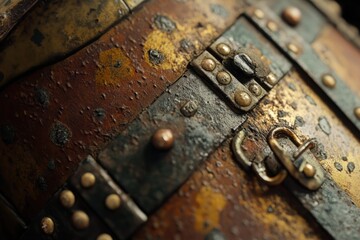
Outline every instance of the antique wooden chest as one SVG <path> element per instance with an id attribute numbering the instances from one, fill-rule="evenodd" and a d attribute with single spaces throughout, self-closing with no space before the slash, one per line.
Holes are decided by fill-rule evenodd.
<path id="1" fill-rule="evenodd" d="M 99 240 L 122 239 L 204 239 L 209 240 L 244 239 L 360 239 L 360 42 L 357 30 L 344 21 L 338 3 L 328 0 L 101 0 L 65 1 L 7 0 L 0 4 L 0 239 L 95 239 Z"/>

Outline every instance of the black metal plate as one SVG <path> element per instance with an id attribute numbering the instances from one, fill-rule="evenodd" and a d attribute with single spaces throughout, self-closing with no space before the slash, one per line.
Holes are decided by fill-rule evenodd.
<path id="1" fill-rule="evenodd" d="M 119 239 L 125 239 L 131 235 L 141 224 L 147 220 L 146 216 L 132 201 L 113 181 L 103 168 L 100 167 L 90 155 L 81 165 L 76 174 L 72 177 L 70 181 L 72 185 L 90 206 L 113 231 Z M 117 194 L 121 200 L 121 204 L 119 208 L 115 210 L 110 210 L 105 207 L 105 199 L 110 194 Z M 80 183 L 81 176 L 87 172 L 91 172 L 96 178 L 96 184 L 90 188 L 83 188 Z"/>
<path id="2" fill-rule="evenodd" d="M 237 115 L 226 105 L 195 75 L 191 72 L 188 73 L 180 79 L 143 113 L 119 136 L 103 151 L 99 155 L 99 160 L 102 164 L 140 206 L 145 212 L 150 213 L 156 208 L 187 179 L 194 170 L 220 143 L 245 121 L 245 116 Z M 169 128 L 174 132 L 175 142 L 173 148 L 166 152 L 161 152 L 154 149 L 150 143 L 150 139 L 155 131 L 160 128 Z M 183 116 L 180 109 L 186 103 L 191 100 L 196 102 L 198 107 L 195 115 L 191 117 Z"/>

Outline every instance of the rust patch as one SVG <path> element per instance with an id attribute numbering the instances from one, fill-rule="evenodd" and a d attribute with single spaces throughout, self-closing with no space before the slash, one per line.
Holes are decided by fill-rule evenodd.
<path id="1" fill-rule="evenodd" d="M 197 205 L 195 209 L 195 229 L 202 233 L 207 233 L 214 228 L 220 227 L 220 216 L 221 212 L 226 205 L 226 200 L 224 196 L 219 192 L 215 192 L 212 188 L 204 186 L 200 189 L 195 198 L 195 201 Z"/>
<path id="2" fill-rule="evenodd" d="M 134 76 L 134 69 L 133 64 L 129 58 L 118 48 L 112 48 L 99 53 L 99 64 L 98 68 L 96 72 L 96 84 L 107 86 L 108 85 L 116 85 L 120 84 L 125 81 L 126 81 Z"/>
<path id="3" fill-rule="evenodd" d="M 0 94 L 0 108 L 3 112 L 0 117 L 0 126 L 11 123 L 16 131 L 16 147 L 28 149 L 28 155 L 24 156 L 11 151 L 11 145 L 1 144 L 0 149 L 7 157 L 0 161 L 0 174 L 3 179 L 0 189 L 12 202 L 22 215 L 27 218 L 34 216 L 77 167 L 79 163 L 89 154 L 95 155 L 110 140 L 125 128 L 141 111 L 152 103 L 168 86 L 176 81 L 184 72 L 189 62 L 234 22 L 244 9 L 242 1 L 230 0 L 213 0 L 208 3 L 199 0 L 177 1 L 158 0 L 145 2 L 141 8 L 107 32 L 96 41 L 62 61 L 38 70 L 7 85 Z M 55 121 L 63 123 L 71 132 L 71 138 L 62 146 L 55 145 L 48 136 Z M 156 15 L 166 16 L 177 25 L 171 33 L 159 32 L 153 21 Z M 162 50 L 165 62 L 156 65 L 149 62 L 148 53 L 150 49 Z M 211 11 L 211 4 L 220 4 L 227 8 L 228 16 L 221 18 Z M 40 176 L 46 179 L 47 190 L 41 192 L 36 183 Z M 40 96 L 40 103 L 37 99 L 36 89 L 45 89 L 48 97 Z M 55 159 L 56 169 L 49 171 L 48 164 L 50 159 Z M 24 188 L 20 179 L 15 173 L 21 171 L 21 179 L 26 179 L 28 185 Z M 191 47 L 184 51 L 181 42 L 185 38 Z M 31 58 L 38 55 L 32 53 Z M 31 209 L 23 203 L 31 205 Z"/>
<path id="4" fill-rule="evenodd" d="M 230 147 L 230 141 L 226 141 L 223 145 L 212 154 L 209 158 L 190 178 L 157 212 L 153 214 L 145 225 L 137 231 L 133 239 L 170 239 L 174 238 L 183 239 L 207 239 L 213 236 L 220 236 L 224 239 L 240 239 L 244 237 L 248 239 L 318 239 L 327 238 L 319 226 L 312 219 L 292 195 L 284 187 L 269 188 L 259 183 L 257 179 L 245 172 L 234 162 Z"/>

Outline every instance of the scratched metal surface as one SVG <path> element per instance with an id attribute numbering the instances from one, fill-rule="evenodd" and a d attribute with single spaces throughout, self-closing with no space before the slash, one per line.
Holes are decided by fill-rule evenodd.
<path id="1" fill-rule="evenodd" d="M 118 136 L 100 153 L 98 158 L 100 162 L 134 199 L 147 213 L 151 213 L 163 203 L 191 174 L 196 167 L 224 140 L 245 121 L 245 117 L 235 113 L 219 99 L 217 95 L 198 77 L 190 71 L 173 85 Z M 165 152 L 156 150 L 149 142 L 155 131 L 161 128 L 170 129 L 174 132 L 175 142 L 173 148 Z M 194 101 L 198 107 L 194 116 L 185 118 L 180 109 L 189 101 Z"/>
<path id="2" fill-rule="evenodd" d="M 45 240 L 54 239 L 58 240 L 69 239 L 79 240 L 88 239 L 96 239 L 100 234 L 105 233 L 112 235 L 112 231 L 106 226 L 98 216 L 77 193 L 67 186 L 63 187 L 65 188 L 60 189 L 44 207 L 36 217 L 34 217 L 26 232 L 19 239 L 26 240 L 41 239 Z M 72 216 L 75 211 L 83 211 L 89 216 L 89 226 L 84 229 L 78 229 L 73 226 Z M 75 196 L 75 203 L 73 207 L 69 209 L 62 206 L 59 200 L 59 195 L 62 190 L 69 190 L 73 192 Z M 41 219 L 45 217 L 50 217 L 54 222 L 54 233 L 50 235 L 44 234 L 42 231 Z"/>
<path id="3" fill-rule="evenodd" d="M 66 180 L 88 153 L 96 153 L 123 130 L 171 84 L 181 76 L 194 56 L 199 54 L 230 26 L 243 11 L 244 4 L 239 1 L 212 1 L 204 5 L 203 1 L 153 1 L 145 3 L 131 16 L 105 34 L 97 41 L 63 61 L 41 69 L 6 86 L 0 94 L 0 149 L 3 159 L 0 163 L 0 189 L 12 202 L 26 220 L 31 220 L 53 194 Z M 329 238 L 300 204 L 284 190 L 277 191 L 257 184 L 257 179 L 252 179 L 230 160 L 225 162 L 226 169 L 217 160 L 213 166 L 203 165 L 198 169 L 189 182 L 160 209 L 156 213 L 135 238 L 198 238 L 213 239 L 219 238 L 238 239 L 242 235 L 280 239 L 299 238 Z M 259 141 L 249 145 L 249 154 L 266 153 L 261 142 L 272 127 L 277 125 L 293 127 L 300 136 L 315 137 L 321 141 L 319 157 L 324 168 L 329 172 L 336 183 L 349 195 L 356 205 L 360 205 L 359 188 L 356 181 L 360 177 L 358 169 L 359 143 L 358 135 L 343 121 L 332 104 L 328 103 L 307 78 L 295 72 L 285 78 L 251 113 L 248 123 L 258 127 Z M 126 179 L 129 189 L 145 200 L 140 204 L 151 212 L 169 196 L 196 168 L 179 172 L 180 179 L 171 180 L 168 188 L 158 195 L 150 191 L 150 196 L 142 196 L 134 186 L 139 186 L 139 178 L 148 179 L 143 173 L 133 179 Z M 221 143 L 214 140 L 211 148 L 205 144 L 203 156 L 191 156 L 201 161 Z M 221 160 L 231 158 L 231 151 L 221 148 L 216 159 Z M 356 54 L 353 61 L 341 61 L 354 66 L 357 58 Z M 149 121 L 147 126 L 151 129 L 158 123 Z M 37 230 L 39 221 L 37 217 L 33 224 Z M 316 33 L 311 31 L 308 39 L 313 39 Z M 329 64 L 334 71 L 343 77 L 333 65 Z M 151 184 L 156 183 L 160 179 L 150 179 Z M 221 185 L 226 179 L 230 179 L 228 185 Z M 208 181 L 215 181 L 208 189 Z M 143 135 L 151 136 L 151 130 Z M 122 182 L 121 176 L 113 176 Z M 190 182 L 197 178 L 195 186 Z M 228 133 L 218 135 L 224 138 Z M 265 189 L 262 195 L 257 192 Z M 131 176 L 135 172 L 125 173 Z M 231 169 L 237 174 L 233 176 Z M 200 14 L 194 16 L 194 11 Z"/>
<path id="4" fill-rule="evenodd" d="M 37 3 L 37 0 L 5 0 L 0 3 L 0 42 L 4 39 L 25 14 Z"/>
<path id="5" fill-rule="evenodd" d="M 107 173 L 92 157 L 88 156 L 86 160 L 82 162 L 76 173 L 71 177 L 70 182 L 71 185 L 76 191 L 92 209 L 104 223 L 114 234 L 119 239 L 126 239 L 143 223 L 147 220 L 147 216 L 143 213 L 127 194 L 122 191 L 119 187 L 110 177 Z M 117 194 L 121 199 L 119 208 L 112 210 L 108 209 L 105 204 L 105 199 L 110 194 Z M 91 173 L 95 176 L 96 181 L 93 187 L 85 189 L 81 184 L 81 178 L 83 174 L 88 172 Z"/>
<path id="6" fill-rule="evenodd" d="M 277 239 L 328 239 L 329 235 L 319 228 L 314 218 L 310 216 L 305 207 L 285 187 L 266 187 L 250 172 L 246 172 L 238 165 L 234 163 L 235 159 L 230 151 L 228 142 L 217 150 L 204 164 L 200 166 L 179 191 L 166 202 L 163 207 L 150 217 L 148 223 L 136 233 L 135 239 L 167 239 L 175 234 L 179 239 L 194 237 L 196 239 L 205 239 L 221 235 L 222 239 L 262 238 Z M 323 99 L 313 90 L 304 77 L 293 71 L 278 84 L 248 116 L 248 120 L 243 125 L 250 137 L 245 140 L 244 150 L 250 160 L 261 153 L 265 156 L 270 153 L 268 148 L 267 139 L 268 132 L 276 126 L 284 126 L 292 128 L 302 138 L 316 138 L 319 143 L 316 156 L 320 163 L 331 176 L 333 180 L 342 190 L 348 194 L 344 203 L 348 204 L 348 197 L 359 207 L 360 203 L 358 180 L 360 176 L 359 166 L 360 144 L 356 136 L 345 126 L 340 121 L 336 115 Z M 323 203 L 331 191 L 323 190 L 318 193 L 304 192 L 297 195 L 305 194 L 311 197 L 303 204 L 310 204 L 319 213 L 317 217 L 326 216 L 323 212 L 324 208 L 336 211 L 336 201 Z M 357 226 L 357 217 L 349 215 L 353 220 L 352 230 L 348 233 L 353 234 Z M 314 205 L 321 204 L 318 210 Z M 296 182 L 297 188 L 290 189 L 301 189 Z M 336 218 L 341 217 L 341 211 Z"/>
<path id="7" fill-rule="evenodd" d="M 315 84 L 320 94 L 324 94 L 336 107 L 342 118 L 345 124 L 352 123 L 353 127 L 357 129 L 358 133 L 360 132 L 360 120 L 354 113 L 356 108 L 360 106 L 360 94 L 353 89 L 351 89 L 341 77 L 325 63 L 322 62 L 320 58 L 308 42 L 306 42 L 302 36 L 281 21 L 279 16 L 273 12 L 265 3 L 260 3 L 253 8 L 263 9 L 261 10 L 266 13 L 266 17 L 261 19 L 254 17 L 253 19 L 260 28 L 267 33 L 270 38 L 293 60 L 295 64 L 299 67 L 309 76 L 311 81 Z M 332 88 L 327 86 L 322 83 L 322 77 L 327 74 L 333 76 L 336 82 L 336 86 Z M 278 26 L 278 30 L 274 31 L 267 27 L 267 23 L 269 18 L 276 22 Z M 291 44 L 297 46 L 297 53 L 292 52 L 288 45 Z M 248 14 L 250 15 L 254 13 L 254 9 L 249 9 Z"/>
<path id="8" fill-rule="evenodd" d="M 0 120 L 1 132 L 0 151 L 2 158 L 0 165 L 1 176 L 0 189 L 12 202 L 22 216 L 27 219 L 37 213 L 52 195 L 66 180 L 79 164 L 90 153 L 95 153 L 120 132 L 145 108 L 151 104 L 167 87 L 181 77 L 189 62 L 235 21 L 237 17 L 244 9 L 244 2 L 232 0 L 223 1 L 213 0 L 204 4 L 201 0 L 181 1 L 147 1 L 135 12 L 96 41 L 63 61 L 38 70 L 8 85 L 0 94 Z"/>
<path id="9" fill-rule="evenodd" d="M 18 25 L 10 35 L 1 42 L 0 53 L 0 86 L 2 86 L 25 72 L 36 67 L 50 63 L 60 59 L 85 46 L 92 40 L 97 38 L 122 18 L 129 13 L 129 9 L 122 0 L 118 1 L 107 0 L 97 1 L 64 1 L 56 0 L 54 1 L 40 1 Z"/>
<path id="10" fill-rule="evenodd" d="M 157 211 L 150 217 L 148 222 L 134 234 L 133 240 L 148 239 L 152 240 L 181 239 L 229 240 L 256 239 L 328 239 L 329 237 L 288 190 L 283 186 L 270 188 L 260 183 L 255 176 L 244 171 L 236 163 L 231 150 L 231 142 L 227 141 L 216 150 L 193 174 L 185 184 Z"/>

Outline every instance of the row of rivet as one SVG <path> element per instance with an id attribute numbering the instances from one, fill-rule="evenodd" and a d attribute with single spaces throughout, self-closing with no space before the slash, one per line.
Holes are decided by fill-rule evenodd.
<path id="1" fill-rule="evenodd" d="M 85 212 L 80 210 L 75 210 L 71 216 L 72 224 L 76 229 L 81 230 L 88 228 L 90 224 L 90 218 Z M 59 201 L 63 207 L 69 209 L 73 207 L 76 201 L 74 193 L 68 189 L 62 191 L 59 195 Z M 48 235 L 52 235 L 55 230 L 55 225 L 54 220 L 48 216 L 41 219 L 41 228 L 43 233 Z M 110 210 L 114 210 L 119 208 L 121 204 L 121 198 L 116 194 L 109 194 L 105 200 L 105 206 Z M 80 180 L 82 188 L 91 188 L 96 182 L 96 177 L 91 172 L 87 172 L 82 175 Z M 97 240 L 110 240 L 113 238 L 109 234 L 105 233 L 101 233 L 97 238 Z"/>
<path id="2" fill-rule="evenodd" d="M 284 8 L 281 15 L 283 20 L 288 24 L 293 27 L 297 26 L 301 21 L 302 17 L 302 13 L 301 10 L 295 7 L 291 6 Z M 333 76 L 329 74 L 325 74 L 324 76 L 323 74 L 322 81 L 323 85 L 330 89 L 334 89 L 336 86 L 336 80 Z M 297 55 L 300 53 L 300 49 L 296 44 L 292 43 L 288 43 L 287 46 L 288 50 Z M 279 29 L 278 25 L 273 21 L 269 20 L 266 25 L 269 30 L 273 32 L 277 32 Z M 260 19 L 264 19 L 265 15 L 263 11 L 260 9 L 254 9 L 253 14 L 256 18 Z M 360 120 L 360 107 L 356 107 L 354 110 L 354 114 L 356 118 Z"/>
<path id="3" fill-rule="evenodd" d="M 246 92 L 240 89 L 235 92 L 234 99 L 237 104 L 242 107 L 248 107 L 252 103 L 252 99 L 250 95 Z M 220 71 L 216 74 L 216 78 L 219 84 L 222 85 L 226 85 L 230 84 L 232 79 L 229 73 L 223 70 L 221 71 Z M 201 63 L 201 67 L 205 70 L 211 72 L 215 70 L 216 64 L 214 60 L 215 59 L 208 58 L 204 58 Z M 221 49 L 228 49 L 230 50 L 226 50 L 226 53 L 231 51 L 230 47 L 224 43 L 221 43 L 217 46 Z"/>

